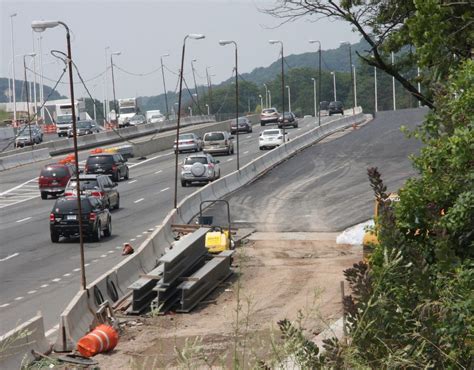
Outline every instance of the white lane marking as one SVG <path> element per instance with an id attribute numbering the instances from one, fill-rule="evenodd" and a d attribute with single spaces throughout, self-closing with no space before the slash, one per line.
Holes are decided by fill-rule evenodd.
<path id="1" fill-rule="evenodd" d="M 229 162 L 233 160 L 233 158 L 230 158 L 226 161 Z"/>
<path id="2" fill-rule="evenodd" d="M 110 250 L 106 253 L 110 254 L 115 253 L 113 250 Z"/>
<path id="3" fill-rule="evenodd" d="M 52 328 L 49 330 L 45 332 L 45 336 L 48 337 L 54 333 L 59 329 L 59 324 L 56 325 Z"/>
<path id="4" fill-rule="evenodd" d="M 18 223 L 26 221 L 32 218 L 31 216 L 26 218 L 25 218 L 15 221 Z"/>
<path id="5" fill-rule="evenodd" d="M 19 255 L 19 253 L 15 253 L 13 254 L 8 256 L 2 259 L 0 259 L 0 262 L 2 262 L 15 257 Z"/>
<path id="6" fill-rule="evenodd" d="M 10 304 L 11 303 L 6 303 L 1 305 L 0 304 L 0 308 L 4 308 L 9 306 Z"/>
<path id="7" fill-rule="evenodd" d="M 44 284 L 39 287 L 41 288 L 45 288 L 49 286 L 49 284 Z"/>
<path id="8" fill-rule="evenodd" d="M 144 200 L 144 198 L 141 198 L 135 201 L 134 202 L 135 204 L 140 202 Z"/>
<path id="9" fill-rule="evenodd" d="M 162 192 L 166 191 L 170 189 L 168 186 L 167 188 L 165 188 L 159 191 Z"/>
<path id="10" fill-rule="evenodd" d="M 18 301 L 24 299 L 24 297 L 20 296 L 18 297 L 17 297 L 13 300 Z"/>
<path id="11" fill-rule="evenodd" d="M 32 291 L 28 291 L 27 294 L 33 294 L 37 292 L 37 290 L 30 290 Z"/>
<path id="12" fill-rule="evenodd" d="M 80 268 L 76 268 L 72 271 L 75 272 L 81 271 L 80 270 Z"/>
<path id="13" fill-rule="evenodd" d="M 249 152 L 250 151 L 246 151 L 242 154 L 248 154 Z"/>
<path id="14" fill-rule="evenodd" d="M 61 281 L 61 278 L 54 278 L 56 279 L 53 279 L 50 281 L 57 282 Z"/>
<path id="15" fill-rule="evenodd" d="M 136 178 L 135 180 L 132 180 L 127 183 L 130 184 L 137 182 Z"/>
<path id="16" fill-rule="evenodd" d="M 251 135 L 247 135 L 249 136 L 246 136 L 246 138 L 251 138 Z"/>
<path id="17" fill-rule="evenodd" d="M 123 247 L 119 246 L 114 247 L 117 249 L 121 249 Z"/>
<path id="18" fill-rule="evenodd" d="M 141 238 L 143 235 L 140 234 L 135 237 L 137 238 Z"/>
<path id="19" fill-rule="evenodd" d="M 107 256 L 108 255 L 104 254 L 99 257 L 103 258 L 106 258 Z"/>
<path id="20" fill-rule="evenodd" d="M 297 131 L 300 131 L 301 129 L 302 128 L 298 128 Z"/>
<path id="21" fill-rule="evenodd" d="M 63 277 L 67 277 L 71 276 L 71 273 L 67 273 L 63 274 Z"/>
<path id="22" fill-rule="evenodd" d="M 132 242 L 136 240 L 137 239 L 134 238 L 130 239 L 130 242 Z"/>
<path id="23" fill-rule="evenodd" d="M 5 191 L 1 193 L 0 192 L 0 197 L 13 191 L 17 189 L 21 188 L 25 185 L 33 181 L 39 180 L 37 176 L 36 178 L 29 180 L 12 188 Z"/>
<path id="24" fill-rule="evenodd" d="M 87 267 L 90 266 L 90 263 L 87 263 L 83 266 Z"/>
<path id="25" fill-rule="evenodd" d="M 155 174 L 158 174 L 162 172 L 162 170 L 158 170 L 160 171 L 155 172 Z"/>
<path id="26" fill-rule="evenodd" d="M 141 161 L 140 162 L 129 165 L 129 168 L 133 168 L 133 167 L 141 165 L 155 159 L 167 156 L 174 154 L 174 153 L 172 150 L 171 152 L 163 154 L 153 157 L 149 158 L 145 160 Z"/>

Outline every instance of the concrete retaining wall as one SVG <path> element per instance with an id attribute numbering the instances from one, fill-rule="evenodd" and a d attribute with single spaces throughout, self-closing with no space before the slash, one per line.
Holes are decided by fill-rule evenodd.
<path id="1" fill-rule="evenodd" d="M 0 171 L 2 171 L 17 167 L 19 166 L 44 160 L 51 158 L 48 149 L 32 149 L 30 146 L 26 151 L 8 156 L 0 157 Z"/>

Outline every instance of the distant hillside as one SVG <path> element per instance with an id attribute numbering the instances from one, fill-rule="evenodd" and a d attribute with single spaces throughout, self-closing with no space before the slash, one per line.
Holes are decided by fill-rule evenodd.
<path id="1" fill-rule="evenodd" d="M 349 50 L 348 45 L 342 45 L 335 49 L 322 50 L 322 70 L 327 71 L 350 72 L 349 59 Z M 281 73 L 281 58 L 266 67 L 258 67 L 249 73 L 244 73 L 240 75 L 244 81 L 252 82 L 259 86 L 272 80 Z M 308 67 L 313 69 L 318 67 L 318 59 L 317 44 L 312 44 L 315 51 L 296 55 L 289 55 L 285 56 L 285 73 L 290 69 Z M 160 109 L 165 113 L 165 100 L 164 93 L 156 96 L 140 97 L 138 103 L 143 111 L 154 109 Z M 360 62 L 356 54 L 356 50 L 362 54 L 369 49 L 368 44 L 363 40 L 358 43 L 351 45 L 352 51 L 352 61 L 354 65 L 359 66 Z M 168 99 L 170 110 L 176 99 L 175 94 L 168 92 Z M 212 86 L 219 87 L 229 84 L 234 81 L 233 77 L 218 84 Z M 184 94 L 183 97 L 186 103 L 190 100 L 188 94 Z M 200 86 L 199 90 L 207 91 L 207 87 Z"/>
<path id="2" fill-rule="evenodd" d="M 10 97 L 9 89 L 8 78 L 0 77 L 0 103 L 5 103 L 10 101 L 9 95 Z M 15 82 L 16 96 L 17 101 L 26 101 L 25 95 L 24 88 L 24 80 L 17 80 L 16 78 Z M 64 97 L 54 90 L 49 100 L 60 99 Z M 44 97 L 46 98 L 49 94 L 51 92 L 52 88 L 44 84 Z M 37 98 L 39 101 L 39 89 L 41 85 L 37 84 Z M 30 96 L 30 100 L 33 101 L 35 98 Z"/>

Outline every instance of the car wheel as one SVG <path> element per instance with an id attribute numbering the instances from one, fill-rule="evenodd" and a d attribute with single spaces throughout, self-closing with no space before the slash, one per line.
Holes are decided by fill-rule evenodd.
<path id="1" fill-rule="evenodd" d="M 93 241 L 98 242 L 100 241 L 102 234 L 101 226 L 100 222 L 99 222 L 95 231 L 92 237 Z"/>
<path id="2" fill-rule="evenodd" d="M 261 122 L 261 126 L 265 126 L 265 123 Z"/>
<path id="3" fill-rule="evenodd" d="M 129 178 L 129 168 L 128 170 L 127 168 L 126 173 L 124 177 L 125 180 L 128 180 Z"/>
<path id="4" fill-rule="evenodd" d="M 50 232 L 51 240 L 54 243 L 58 243 L 60 237 L 58 233 L 54 231 L 52 231 Z"/>
<path id="5" fill-rule="evenodd" d="M 112 176 L 114 182 L 119 182 L 120 178 L 119 173 L 117 172 L 113 174 L 113 178 Z"/>
<path id="6" fill-rule="evenodd" d="M 187 185 L 187 181 L 183 180 L 181 180 L 181 183 L 182 187 L 186 187 Z"/>
<path id="7" fill-rule="evenodd" d="M 44 200 L 48 198 L 48 194 L 45 192 L 41 192 L 41 199 L 43 199 Z"/>
<path id="8" fill-rule="evenodd" d="M 116 206 L 115 204 L 115 209 L 119 209 L 120 207 L 120 196 L 118 196 L 117 199 Z"/>
<path id="9" fill-rule="evenodd" d="M 297 128 L 298 128 L 298 124 L 297 124 L 292 127 Z"/>
<path id="10" fill-rule="evenodd" d="M 110 217 L 106 228 L 104 231 L 104 236 L 106 237 L 110 237 L 112 233 L 112 227 L 111 220 Z"/>

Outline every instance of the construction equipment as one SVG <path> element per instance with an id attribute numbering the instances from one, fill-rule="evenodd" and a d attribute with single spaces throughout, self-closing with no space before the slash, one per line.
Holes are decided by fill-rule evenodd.
<path id="1" fill-rule="evenodd" d="M 375 222 L 374 228 L 365 232 L 363 239 L 362 245 L 365 247 L 373 247 L 379 245 L 378 234 L 378 222 L 379 210 L 382 205 L 385 206 L 384 203 L 388 202 L 388 204 L 392 204 L 394 202 L 399 202 L 399 197 L 397 193 L 390 193 L 386 199 L 382 200 L 376 199 L 374 209 L 374 224 Z"/>
<path id="2" fill-rule="evenodd" d="M 206 234 L 205 245 L 210 253 L 220 253 L 226 250 L 234 249 L 234 243 L 232 239 L 231 226 L 230 208 L 229 203 L 225 200 L 217 199 L 219 200 L 215 200 L 203 201 L 200 203 L 199 224 L 202 226 L 207 225 L 211 226 L 210 230 Z M 211 206 L 218 202 L 224 202 L 227 208 L 228 228 L 226 229 L 220 226 L 212 226 L 213 216 L 203 216 L 202 214 L 203 204 L 210 203 Z"/>

